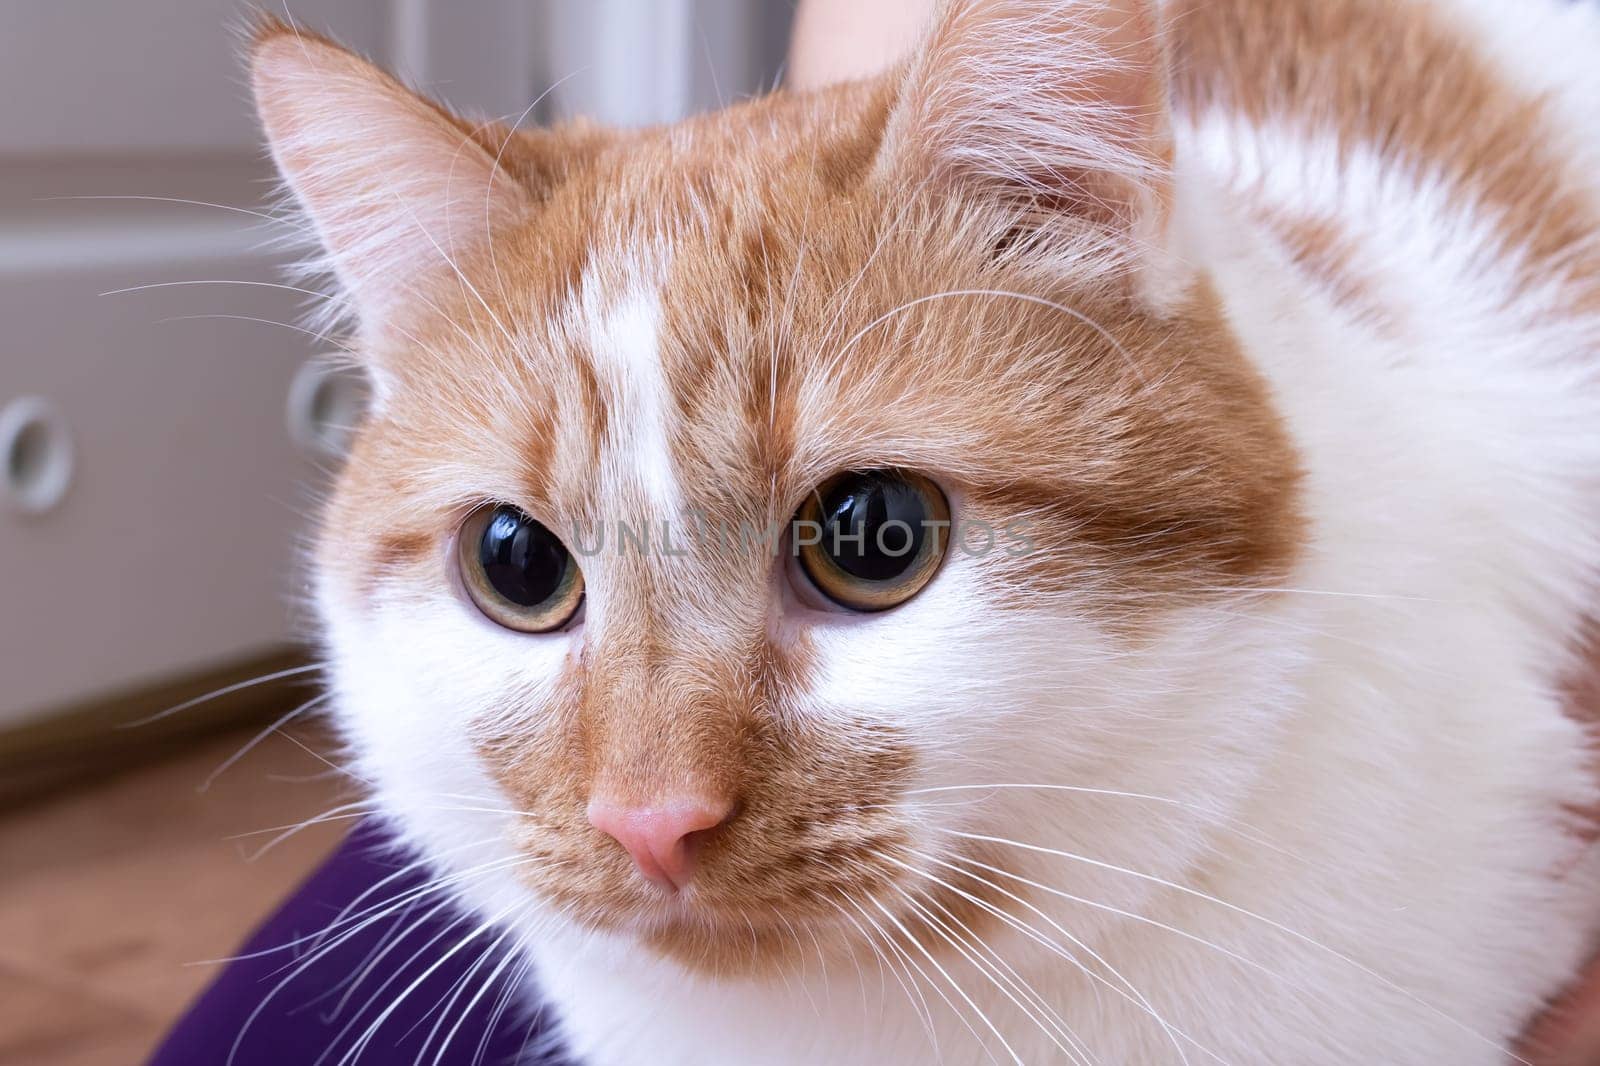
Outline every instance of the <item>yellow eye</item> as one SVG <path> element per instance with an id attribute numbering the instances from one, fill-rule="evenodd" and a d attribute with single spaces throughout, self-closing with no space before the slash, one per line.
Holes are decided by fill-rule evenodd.
<path id="1" fill-rule="evenodd" d="M 802 568 L 815 587 L 831 601 L 848 609 L 865 612 L 888 610 L 907 601 L 929 583 L 943 561 L 949 537 L 950 516 L 947 498 L 934 482 L 917 474 L 894 470 L 841 473 L 818 487 L 796 513 L 792 540 Z"/>
<path id="2" fill-rule="evenodd" d="M 462 579 L 472 601 L 487 617 L 506 628 L 529 633 L 554 631 L 569 622 L 583 601 L 584 583 L 581 569 L 564 544 L 545 526 L 516 508 L 505 504 L 489 504 L 475 510 L 462 525 L 457 540 L 457 560 Z"/>

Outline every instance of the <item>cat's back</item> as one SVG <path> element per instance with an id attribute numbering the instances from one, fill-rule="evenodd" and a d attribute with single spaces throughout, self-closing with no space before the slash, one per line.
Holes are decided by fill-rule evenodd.
<path id="1" fill-rule="evenodd" d="M 1311 130 L 1398 159 L 1489 171 L 1508 162 L 1492 153 L 1519 147 L 1547 151 L 1565 141 L 1581 141 L 1600 151 L 1600 67 L 1593 58 L 1600 46 L 1600 0 L 1329 0 L 1169 0 L 1167 7 L 1175 57 L 1175 93 L 1180 115 L 1191 123 L 1224 114 L 1282 128 Z"/>
<path id="2" fill-rule="evenodd" d="M 1518 4 L 1499 0 L 1434 0 L 1437 6 L 1457 21 L 1505 80 L 1521 92 L 1540 96 L 1549 101 L 1552 133 L 1582 155 L 1588 167 L 1600 164 L 1600 61 L 1600 0 L 1524 0 Z M 1600 177 L 1590 184 L 1600 189 Z"/>
<path id="3" fill-rule="evenodd" d="M 1565 294 L 1561 302 L 1587 318 L 1600 303 L 1600 129 L 1600 0 L 1170 0 L 1178 152 L 1235 189 L 1255 217 L 1278 234 L 1300 265 L 1326 283 L 1337 299 L 1375 321 L 1426 320 L 1429 302 L 1448 318 L 1457 306 L 1503 307 L 1555 286 Z"/>
<path id="4" fill-rule="evenodd" d="M 1600 66 L 1593 59 L 1600 42 L 1600 0 L 1230 0 L 1165 0 L 1175 57 L 1175 89 L 1180 110 L 1189 116 L 1222 106 L 1257 117 L 1296 118 L 1326 123 L 1351 135 L 1374 134 L 1387 126 L 1398 138 L 1426 131 L 1435 136 L 1466 133 L 1474 116 L 1492 120 L 1513 107 L 1553 102 L 1560 108 L 1554 119 L 1569 132 L 1600 140 Z"/>

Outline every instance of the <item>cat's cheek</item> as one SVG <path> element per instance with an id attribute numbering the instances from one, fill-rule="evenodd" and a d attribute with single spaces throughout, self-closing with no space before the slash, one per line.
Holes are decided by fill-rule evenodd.
<path id="1" fill-rule="evenodd" d="M 815 677 L 809 695 L 819 704 L 846 715 L 865 717 L 899 726 L 936 725 L 942 718 L 970 723 L 983 711 L 962 694 L 964 686 L 954 685 L 981 651 L 992 622 L 982 600 L 979 572 L 959 561 L 949 561 L 929 585 L 909 601 L 893 610 L 867 614 L 839 610 L 807 612 L 797 623 L 805 625 L 815 650 Z"/>
<path id="2" fill-rule="evenodd" d="M 357 606 L 352 597 L 324 589 L 320 602 L 330 648 L 338 719 L 362 774 L 408 827 L 445 846 L 467 839 L 491 839 L 502 833 L 501 819 L 490 814 L 449 809 L 463 805 L 441 799 L 450 795 L 500 796 L 500 790 L 476 749 L 474 738 L 487 724 L 536 728 L 542 703 L 554 689 L 575 638 L 567 634 L 528 636 L 497 627 L 441 585 L 429 588 L 406 583 L 382 585 Z"/>

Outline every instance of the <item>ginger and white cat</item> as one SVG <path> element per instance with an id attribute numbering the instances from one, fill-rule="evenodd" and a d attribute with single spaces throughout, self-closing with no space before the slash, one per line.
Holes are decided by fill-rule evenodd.
<path id="1" fill-rule="evenodd" d="M 1577 701 L 1600 579 L 1600 82 L 1600 12 L 1591 6 L 1458 0 L 1017 0 L 945 5 L 913 59 L 882 78 L 809 94 L 781 92 L 667 128 L 514 130 L 457 119 L 326 40 L 271 22 L 252 45 L 254 91 L 276 161 L 321 241 L 377 392 L 319 533 L 315 577 L 341 730 L 386 815 L 486 929 L 461 951 L 515 943 L 514 968 L 556 1008 L 566 1045 L 594 1066 L 720 1063 L 1505 1063 L 1524 1024 L 1577 970 L 1600 929 L 1600 860 L 1585 816 L 1600 788 Z M 837 543 L 899 518 L 918 526 L 908 555 Z"/>

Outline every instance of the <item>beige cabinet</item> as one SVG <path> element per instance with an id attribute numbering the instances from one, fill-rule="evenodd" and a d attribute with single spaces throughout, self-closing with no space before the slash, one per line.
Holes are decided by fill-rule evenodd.
<path id="1" fill-rule="evenodd" d="M 282 275 L 264 245 L 274 232 L 257 217 L 270 177 L 257 140 L 238 54 L 249 8 L 232 0 L 5 0 L 0 12 L 0 728 L 83 700 L 257 655 L 307 634 L 297 549 L 324 472 L 306 363 L 319 347 L 292 327 L 305 297 L 271 287 Z M 352 44 L 465 110 L 514 118 L 543 95 L 530 122 L 575 111 L 622 123 L 659 121 L 751 91 L 774 74 L 790 6 L 785 0 L 292 0 L 294 18 Z"/>

